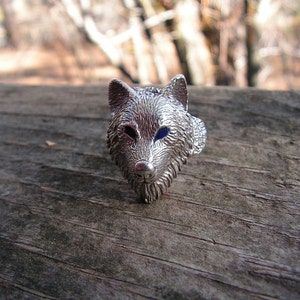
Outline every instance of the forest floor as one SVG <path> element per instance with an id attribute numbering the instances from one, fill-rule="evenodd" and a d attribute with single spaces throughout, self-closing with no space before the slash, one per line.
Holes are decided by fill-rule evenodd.
<path id="1" fill-rule="evenodd" d="M 7 49 L 0 49 L 0 83 L 5 84 L 55 85 L 75 85 L 107 83 L 112 78 L 122 76 L 118 69 L 113 67 L 99 49 L 90 45 L 79 48 L 74 47 L 67 49 L 59 43 L 48 48 L 34 47 L 30 47 L 19 50 L 6 48 Z M 300 79 L 298 75 L 300 72 L 300 63 L 288 61 L 286 63 L 274 56 L 271 65 L 266 69 L 268 74 L 262 76 L 257 87 L 262 89 L 279 90 L 300 89 Z M 283 75 L 284 73 L 289 75 Z"/>
<path id="2" fill-rule="evenodd" d="M 99 50 L 90 48 L 73 52 L 62 47 L 57 46 L 54 48 L 44 48 L 34 47 L 20 50 L 8 49 L 4 49 L 0 50 L 0 83 L 13 84 L 51 85 L 67 85 L 96 84 L 102 82 L 107 82 L 113 77 L 120 76 L 118 70 L 110 65 L 109 63 Z"/>

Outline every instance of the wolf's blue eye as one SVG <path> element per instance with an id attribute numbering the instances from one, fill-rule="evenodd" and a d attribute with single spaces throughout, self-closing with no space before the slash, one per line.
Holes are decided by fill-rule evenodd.
<path id="1" fill-rule="evenodd" d="M 163 127 L 159 129 L 156 134 L 154 138 L 154 142 L 155 141 L 162 139 L 168 135 L 170 131 L 171 130 L 167 127 Z"/>

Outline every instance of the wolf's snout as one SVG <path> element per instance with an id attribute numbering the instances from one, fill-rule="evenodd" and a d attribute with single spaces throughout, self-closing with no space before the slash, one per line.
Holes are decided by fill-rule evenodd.
<path id="1" fill-rule="evenodd" d="M 135 165 L 135 170 L 138 175 L 145 176 L 153 175 L 154 171 L 154 167 L 152 163 L 142 160 L 140 161 L 138 161 Z"/>

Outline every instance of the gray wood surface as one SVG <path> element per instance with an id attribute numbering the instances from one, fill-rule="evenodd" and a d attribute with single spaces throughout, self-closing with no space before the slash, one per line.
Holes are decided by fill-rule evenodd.
<path id="1" fill-rule="evenodd" d="M 190 112 L 201 117 L 206 123 L 208 130 L 207 146 L 201 155 L 190 159 L 174 182 L 167 195 L 150 205 L 139 203 L 118 169 L 111 161 L 106 148 L 106 131 L 109 118 L 106 87 L 38 87 L 1 85 L 0 90 L 0 299 L 300 299 L 300 93 L 295 91 L 285 92 L 274 92 L 249 89 L 241 90 L 229 88 L 190 88 Z"/>

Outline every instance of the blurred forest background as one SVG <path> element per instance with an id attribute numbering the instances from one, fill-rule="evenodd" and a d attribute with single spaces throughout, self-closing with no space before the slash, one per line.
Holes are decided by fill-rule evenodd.
<path id="1" fill-rule="evenodd" d="M 118 77 L 129 82 L 144 84 L 155 83 L 164 84 L 177 73 L 185 74 L 189 84 L 210 86 L 217 85 L 228 85 L 241 87 L 252 86 L 269 89 L 300 89 L 300 0 L 152 0 L 0 0 L 0 83 L 40 84 L 96 84 Z"/>

